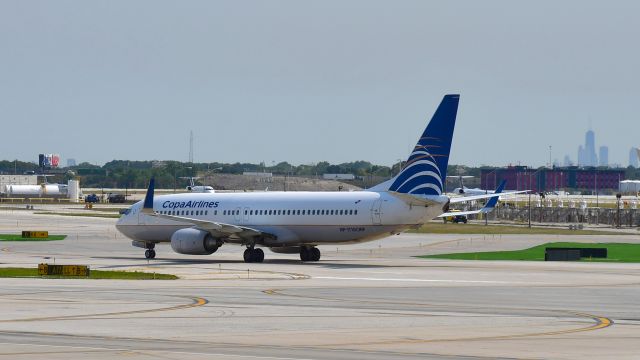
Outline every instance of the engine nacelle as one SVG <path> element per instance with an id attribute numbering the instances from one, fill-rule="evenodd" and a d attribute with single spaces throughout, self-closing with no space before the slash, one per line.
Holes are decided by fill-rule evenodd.
<path id="1" fill-rule="evenodd" d="M 212 236 L 209 232 L 192 228 L 187 228 L 176 231 L 171 237 L 171 247 L 176 253 L 194 255 L 209 255 L 215 252 L 222 244 L 222 240 L 214 238 Z"/>

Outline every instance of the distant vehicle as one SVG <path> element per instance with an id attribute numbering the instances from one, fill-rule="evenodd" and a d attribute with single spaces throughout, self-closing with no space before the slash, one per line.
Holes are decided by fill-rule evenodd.
<path id="1" fill-rule="evenodd" d="M 444 223 L 446 224 L 447 222 L 458 223 L 462 222 L 466 224 L 468 221 L 467 217 L 465 215 L 455 214 L 462 211 L 458 210 L 452 210 L 450 215 L 448 216 L 442 217 Z"/>
<path id="2" fill-rule="evenodd" d="M 86 195 L 84 199 L 85 203 L 98 203 L 99 201 L 99 197 L 95 194 Z"/>
<path id="3" fill-rule="evenodd" d="M 123 194 L 119 194 L 109 193 L 107 199 L 109 203 L 125 203 L 126 199 L 124 195 Z"/>

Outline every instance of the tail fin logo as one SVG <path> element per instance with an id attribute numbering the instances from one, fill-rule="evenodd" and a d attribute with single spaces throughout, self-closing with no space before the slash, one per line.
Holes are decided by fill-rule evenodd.
<path id="1" fill-rule="evenodd" d="M 441 195 L 444 191 L 444 180 L 446 175 L 459 99 L 459 95 L 446 95 L 443 99 L 407 161 L 405 167 L 395 179 L 389 189 L 391 191 L 419 195 Z"/>
<path id="2" fill-rule="evenodd" d="M 432 144 L 422 144 L 420 141 L 410 156 L 404 168 L 401 173 L 391 186 L 390 190 L 402 193 L 417 194 L 431 194 L 438 195 L 442 194 L 444 186 L 443 183 L 443 175 L 438 166 L 438 162 L 435 157 L 448 157 L 448 155 L 431 154 L 427 149 L 430 147 L 438 147 Z M 427 139 L 433 141 L 439 139 L 429 138 L 424 138 L 420 140 Z"/>

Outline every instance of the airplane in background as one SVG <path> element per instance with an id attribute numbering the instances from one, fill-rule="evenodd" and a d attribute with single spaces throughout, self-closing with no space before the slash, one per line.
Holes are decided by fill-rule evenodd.
<path id="1" fill-rule="evenodd" d="M 195 180 L 200 178 L 198 177 L 179 177 L 182 179 L 189 179 L 190 184 L 185 189 L 191 192 L 204 193 L 215 193 L 215 189 L 211 186 L 201 185 L 195 185 Z"/>
<path id="2" fill-rule="evenodd" d="M 467 188 L 464 184 L 463 179 L 467 178 L 473 178 L 473 176 L 447 176 L 447 178 L 455 178 L 459 180 L 459 187 L 455 188 L 451 191 L 451 194 L 456 195 L 475 195 L 492 194 L 495 192 L 492 190 L 486 190 L 478 188 Z"/>
<path id="3" fill-rule="evenodd" d="M 444 194 L 444 184 L 460 95 L 445 95 L 428 125 L 422 134 L 400 173 L 393 178 L 367 190 L 348 192 L 267 192 L 235 193 L 189 193 L 154 196 L 155 180 L 151 179 L 145 198 L 125 211 L 116 224 L 117 229 L 132 240 L 132 245 L 146 249 L 144 257 L 155 258 L 155 244 L 169 242 L 174 251 L 181 254 L 206 255 L 214 253 L 220 246 L 230 243 L 246 247 L 244 254 L 244 262 L 262 262 L 264 258 L 263 246 L 277 253 L 298 253 L 303 262 L 321 260 L 320 245 L 357 243 L 384 238 L 421 225 L 439 216 L 447 214 L 451 204 L 474 200 L 497 198 L 500 194 L 488 194 L 450 198 Z M 480 213 L 483 209 L 467 213 Z"/>
<path id="4" fill-rule="evenodd" d="M 481 213 L 485 214 L 489 213 L 494 210 L 499 198 L 503 191 L 507 181 L 503 179 L 494 192 L 493 190 L 492 193 L 498 196 L 491 197 L 484 206 L 480 210 L 464 211 L 459 211 L 443 213 L 437 217 L 442 218 L 452 216 L 464 216 Z M 526 192 L 526 191 L 509 192 L 508 194 L 521 193 Z"/>

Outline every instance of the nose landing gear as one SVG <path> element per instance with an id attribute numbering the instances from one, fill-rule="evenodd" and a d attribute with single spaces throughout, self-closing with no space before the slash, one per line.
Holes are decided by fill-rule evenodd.
<path id="1" fill-rule="evenodd" d="M 154 259 L 156 255 L 156 253 L 154 249 L 155 247 L 155 243 L 145 243 L 145 248 L 148 250 L 145 250 L 145 258 L 148 259 Z"/>

